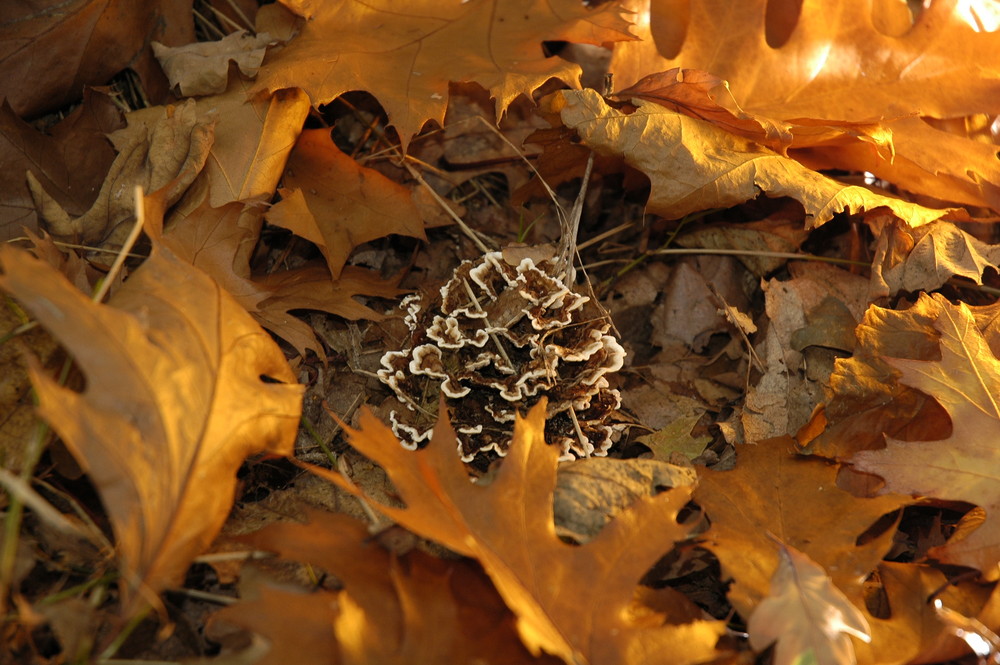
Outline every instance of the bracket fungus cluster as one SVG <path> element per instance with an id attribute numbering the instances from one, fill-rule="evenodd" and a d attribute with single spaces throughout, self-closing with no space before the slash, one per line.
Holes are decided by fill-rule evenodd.
<path id="1" fill-rule="evenodd" d="M 459 441 L 459 451 L 463 461 L 470 462 L 482 453 L 505 454 L 512 434 L 516 411 L 529 409 L 544 396 L 548 398 L 546 441 L 560 447 L 562 459 L 605 455 L 624 427 L 608 419 L 620 406 L 620 392 L 609 387 L 607 375 L 620 369 L 626 352 L 610 331 L 610 320 L 587 304 L 591 299 L 573 292 L 557 274 L 558 261 L 521 258 L 506 260 L 502 252 L 489 252 L 476 261 L 464 261 L 440 290 L 440 299 L 418 294 L 405 298 L 401 304 L 410 335 L 403 349 L 385 353 L 378 376 L 405 406 L 389 414 L 393 430 L 407 447 L 415 448 L 430 438 L 441 393 L 445 397 Z"/>

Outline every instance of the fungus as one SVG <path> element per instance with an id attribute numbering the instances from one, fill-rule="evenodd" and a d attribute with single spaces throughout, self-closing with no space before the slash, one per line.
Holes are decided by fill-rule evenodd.
<path id="1" fill-rule="evenodd" d="M 489 252 L 476 261 L 463 261 L 433 301 L 426 295 L 410 295 L 399 305 L 410 333 L 402 350 L 387 352 L 382 358 L 378 377 L 391 388 L 403 406 L 389 414 L 393 431 L 409 449 L 417 447 L 429 438 L 440 394 L 444 394 L 459 441 L 459 454 L 466 463 L 486 453 L 505 454 L 510 441 L 516 412 L 527 410 L 543 396 L 548 398 L 546 439 L 560 448 L 562 459 L 605 455 L 625 427 L 611 418 L 620 406 L 620 395 L 605 378 L 622 367 L 625 351 L 610 331 L 610 321 L 588 305 L 590 299 L 571 290 L 560 278 L 554 261 L 520 258 L 516 264 L 506 261 L 501 252 Z"/>

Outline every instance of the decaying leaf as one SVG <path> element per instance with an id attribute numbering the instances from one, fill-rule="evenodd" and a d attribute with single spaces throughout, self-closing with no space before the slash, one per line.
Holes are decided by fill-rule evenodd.
<path id="1" fill-rule="evenodd" d="M 170 47 L 156 42 L 152 43 L 153 52 L 163 68 L 172 86 L 177 86 L 182 96 L 194 96 L 223 93 L 227 86 L 230 62 L 235 62 L 243 76 L 255 77 L 263 59 L 266 47 L 274 42 L 268 34 L 251 35 L 243 31 L 237 31 L 215 42 L 197 42 L 177 47 Z"/>
<path id="2" fill-rule="evenodd" d="M 826 333 L 849 337 L 855 321 L 864 311 L 867 284 L 865 279 L 830 265 L 793 262 L 788 267 L 792 280 L 772 279 L 762 283 L 769 324 L 756 341 L 756 353 L 763 365 L 763 375 L 747 392 L 745 408 L 741 418 L 746 440 L 751 442 L 784 434 L 797 429 L 807 421 L 816 406 L 825 399 L 824 390 L 833 367 L 830 363 L 810 362 L 803 347 L 793 343 L 793 339 L 808 330 L 808 318 L 830 297 L 839 302 L 847 316 L 838 322 L 842 330 L 828 329 Z"/>
<path id="3" fill-rule="evenodd" d="M 586 8 L 576 0 L 529 0 L 443 3 L 436 0 L 410 1 L 403 9 L 390 0 L 371 2 L 353 1 L 317 4 L 300 0 L 283 0 L 284 5 L 307 20 L 296 38 L 266 61 L 259 74 L 257 89 L 270 91 L 301 86 L 315 105 L 326 104 L 344 92 L 359 90 L 371 92 L 386 109 L 389 123 L 398 131 L 404 150 L 411 138 L 430 119 L 443 125 L 450 82 L 473 81 L 488 89 L 496 101 L 498 118 L 517 95 L 529 94 L 552 77 L 576 86 L 581 67 L 558 58 L 545 58 L 541 42 L 557 40 L 596 44 L 632 39 L 617 3 L 605 3 L 595 8 Z M 465 57 L 452 57 L 460 48 Z"/>
<path id="4" fill-rule="evenodd" d="M 797 435 L 800 451 L 827 457 L 845 459 L 857 451 L 882 447 L 886 436 L 904 440 L 933 440 L 947 437 L 951 430 L 949 418 L 938 403 L 922 392 L 899 381 L 899 371 L 885 359 L 894 358 L 931 361 L 939 358 L 937 334 L 933 326 L 933 318 L 920 310 L 896 311 L 873 306 L 869 308 L 855 331 L 857 342 L 852 357 L 838 360 L 830 377 L 830 397 L 824 406 Z M 999 340 L 992 308 L 974 308 L 977 326 L 989 340 Z"/>
<path id="5" fill-rule="evenodd" d="M 648 75 L 632 86 L 619 92 L 615 96 L 624 99 L 636 98 L 651 101 L 681 113 L 710 122 L 728 131 L 785 154 L 789 147 L 801 148 L 805 147 L 860 144 L 869 150 L 874 149 L 882 157 L 891 159 L 893 155 L 891 132 L 877 122 L 778 120 L 748 113 L 739 106 L 725 81 L 707 72 L 691 69 L 674 68 L 664 72 Z"/>
<path id="6" fill-rule="evenodd" d="M 923 227 L 912 228 L 893 220 L 883 225 L 875 246 L 875 255 L 872 265 L 872 281 L 868 297 L 873 300 L 902 291 L 932 291 L 939 288 L 954 276 L 964 277 L 978 284 L 982 284 L 983 275 L 987 268 L 997 269 L 1000 261 L 1000 245 L 987 244 L 952 224 L 944 223 L 933 223 Z"/>
<path id="7" fill-rule="evenodd" d="M 839 168 L 873 173 L 904 188 L 943 200 L 997 208 L 1000 204 L 1000 164 L 993 146 L 947 132 L 916 116 L 955 118 L 1000 112 L 1000 85 L 995 72 L 1000 70 L 1000 32 L 977 31 L 964 20 L 954 1 L 929 2 L 914 20 L 905 2 L 828 3 L 817 0 L 786 4 L 754 0 L 734 4 L 723 0 L 689 3 L 684 0 L 630 0 L 624 4 L 640 17 L 634 29 L 640 40 L 619 44 L 610 65 L 618 80 L 627 85 L 650 73 L 678 68 L 701 70 L 726 81 L 737 107 L 752 117 L 770 119 L 787 132 L 794 123 L 836 121 L 884 124 L 884 131 L 892 135 L 893 152 L 877 151 L 864 142 L 811 148 L 796 156 L 813 168 Z"/>
<path id="8" fill-rule="evenodd" d="M 777 641 L 774 659 L 775 665 L 792 665 L 798 663 L 813 663 L 817 665 L 853 665 L 856 661 L 851 635 L 865 643 L 871 641 L 870 629 L 864 616 L 832 583 L 823 568 L 801 552 L 778 542 L 780 561 L 772 579 L 770 595 L 759 604 L 747 622 L 751 645 L 758 651 Z"/>
<path id="9" fill-rule="evenodd" d="M 73 218 L 55 201 L 33 174 L 28 174 L 29 186 L 41 220 L 53 235 L 93 244 L 106 240 L 121 245 L 128 230 L 126 223 L 134 218 L 133 190 L 136 185 L 142 186 L 146 192 L 164 189 L 167 206 L 176 202 L 199 173 L 207 160 L 213 140 L 217 115 L 198 118 L 193 100 L 189 100 L 176 107 L 147 109 L 129 115 L 129 126 L 115 133 L 110 137 L 119 153 L 111 167 L 95 203 L 83 216 Z"/>
<path id="10" fill-rule="evenodd" d="M 105 135 L 123 126 L 120 112 L 106 93 L 87 88 L 82 104 L 46 134 L 42 134 L 17 117 L 7 102 L 0 106 L 0 187 L 4 193 L 0 206 L 0 240 L 6 240 L 23 235 L 23 228 L 38 232 L 38 218 L 25 175 L 30 170 L 57 202 L 71 215 L 83 215 L 91 206 L 116 155 Z"/>
<path id="11" fill-rule="evenodd" d="M 269 222 L 288 229 L 317 245 L 323 253 L 334 277 L 339 275 L 351 251 L 359 244 L 394 233 L 424 239 L 423 222 L 408 189 L 373 170 L 365 168 L 339 150 L 330 137 L 329 130 L 306 130 L 301 134 L 288 162 L 283 187 L 279 192 L 284 199 L 272 207 L 266 216 Z"/>
<path id="12" fill-rule="evenodd" d="M 555 522 L 558 535 L 583 544 L 598 534 L 605 525 L 630 506 L 640 497 L 654 495 L 658 489 L 694 486 L 698 479 L 693 467 L 684 467 L 658 460 L 630 459 L 587 458 L 561 464 L 558 471 L 553 504 Z"/>
<path id="13" fill-rule="evenodd" d="M 819 227 L 841 211 L 856 213 L 885 206 L 914 227 L 957 214 L 953 211 L 931 209 L 857 186 L 842 184 L 756 143 L 730 133 L 712 124 L 670 110 L 657 104 L 642 102 L 635 112 L 627 114 L 607 105 L 595 90 L 558 92 L 552 102 L 565 125 L 576 130 L 586 144 L 600 153 L 621 156 L 626 162 L 649 176 L 652 188 L 646 210 L 673 219 L 705 209 L 729 207 L 752 199 L 762 193 L 772 197 L 787 196 L 799 201 L 805 206 L 808 227 Z"/>
<path id="14" fill-rule="evenodd" d="M 309 524 L 275 523 L 239 539 L 260 549 L 278 552 L 282 558 L 306 562 L 336 576 L 345 588 L 336 595 L 323 590 L 306 596 L 262 588 L 259 600 L 238 604 L 221 611 L 213 620 L 241 624 L 267 637 L 272 646 L 265 663 L 339 662 L 348 665 L 371 663 L 459 663 L 488 662 L 552 664 L 556 659 L 535 660 L 518 641 L 513 617 L 480 569 L 469 561 L 445 561 L 415 550 L 399 557 L 387 551 L 362 523 L 346 515 L 309 510 Z M 303 634 L 327 646 L 312 654 L 302 648 Z M 285 622 L 281 617 L 287 613 L 296 616 L 295 622 Z M 301 612 L 320 604 L 318 613 Z"/>
<path id="15" fill-rule="evenodd" d="M 889 365 L 899 372 L 899 381 L 932 397 L 944 408 L 951 420 L 951 436 L 938 441 L 904 441 L 888 438 L 884 449 L 859 451 L 850 461 L 859 470 L 884 477 L 886 491 L 964 501 L 981 506 L 986 512 L 985 521 L 973 530 L 966 530 L 929 554 L 942 562 L 978 568 L 990 580 L 1000 576 L 1000 461 L 1000 451 L 995 444 L 1000 432 L 1000 411 L 996 397 L 1000 390 L 1000 364 L 996 350 L 978 327 L 975 315 L 964 302 L 955 306 L 938 294 L 931 296 L 923 295 L 909 311 L 910 317 L 930 318 L 941 358 L 922 360 L 887 358 Z"/>
<path id="16" fill-rule="evenodd" d="M 177 255 L 204 271 L 226 290 L 262 325 L 292 344 L 301 355 L 312 349 L 321 358 L 325 358 L 322 346 L 309 326 L 290 313 L 294 310 L 323 311 L 349 319 L 382 319 L 383 315 L 355 300 L 354 296 L 396 297 L 400 292 L 394 280 L 384 280 L 375 272 L 352 266 L 345 267 L 338 279 L 332 278 L 328 269 L 321 264 L 280 271 L 255 279 L 251 274 L 249 262 L 262 225 L 264 212 L 261 207 L 235 202 L 214 209 L 202 190 L 202 201 L 195 209 L 174 210 L 165 239 Z M 189 191 L 189 204 L 198 199 Z"/>
<path id="17" fill-rule="evenodd" d="M 558 450 L 543 443 L 545 406 L 543 402 L 516 423 L 514 440 L 492 483 L 487 487 L 474 485 L 455 452 L 457 442 L 449 421 L 442 417 L 427 448 L 400 455 L 401 445 L 388 428 L 368 413 L 362 414 L 360 430 L 350 432 L 352 445 L 385 468 L 407 508 L 377 504 L 377 509 L 406 528 L 479 561 L 514 614 L 521 639 L 533 653 L 544 651 L 571 663 L 696 663 L 716 656 L 715 645 L 724 628 L 720 622 L 696 621 L 680 625 L 665 624 L 653 611 L 635 613 L 631 609 L 636 584 L 652 564 L 688 534 L 689 527 L 677 523 L 677 513 L 688 501 L 690 488 L 678 487 L 653 497 L 643 497 L 609 523 L 596 538 L 582 546 L 569 545 L 556 537 L 552 504 Z M 349 481 L 337 474 L 315 470 L 352 493 L 361 493 Z"/>
<path id="18" fill-rule="evenodd" d="M 194 41 L 194 24 L 190 1 L 159 0 L 137 3 L 121 0 L 97 3 L 86 0 L 63 2 L 14 3 L 6 7 L 0 33 L 0 66 L 5 75 L 0 80 L 0 97 L 6 97 L 18 115 L 33 116 L 62 107 L 79 97 L 84 85 L 103 85 L 122 69 L 129 67 L 145 73 L 152 58 L 149 46 L 153 39 L 174 46 Z"/>
<path id="19" fill-rule="evenodd" d="M 214 281 L 178 258 L 166 246 L 154 241 L 153 253 L 106 305 L 94 304 L 54 270 L 21 250 L 0 246 L 0 287 L 12 295 L 66 346 L 87 377 L 87 387 L 81 394 L 62 387 L 35 366 L 31 371 L 42 417 L 52 426 L 90 476 L 110 516 L 124 570 L 124 592 L 131 598 L 136 590 L 150 603 L 154 594 L 179 580 L 193 557 L 209 544 L 223 523 L 232 503 L 236 470 L 247 455 L 262 451 L 290 455 L 299 418 L 301 389 L 278 347 Z M 162 200 L 147 199 L 151 233 L 162 218 Z"/>
<path id="20" fill-rule="evenodd" d="M 862 499 L 838 488 L 836 482 L 837 468 L 825 461 L 792 454 L 792 440 L 786 437 L 740 446 L 737 451 L 736 468 L 730 471 L 702 470 L 695 499 L 708 514 L 712 527 L 704 536 L 704 545 L 719 557 L 724 577 L 733 579 L 728 596 L 734 608 L 746 617 L 767 594 L 769 582 L 779 565 L 778 553 L 767 534 L 772 534 L 786 544 L 799 550 L 829 570 L 835 584 L 848 595 L 858 596 L 862 579 L 875 568 L 892 543 L 892 530 L 859 547 L 856 539 L 881 517 L 909 503 L 908 497 L 896 495 Z"/>

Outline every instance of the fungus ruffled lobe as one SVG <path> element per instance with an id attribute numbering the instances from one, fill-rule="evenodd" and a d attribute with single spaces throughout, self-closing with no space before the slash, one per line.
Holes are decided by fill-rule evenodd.
<path id="1" fill-rule="evenodd" d="M 586 307 L 589 299 L 570 290 L 557 276 L 554 263 L 524 258 L 516 265 L 506 262 L 501 252 L 490 252 L 474 262 L 464 261 L 440 291 L 440 300 L 412 294 L 400 303 L 410 334 L 404 349 L 385 353 L 378 374 L 406 407 L 389 414 L 393 430 L 408 448 L 415 448 L 430 438 L 440 394 L 445 396 L 458 437 L 460 457 L 467 462 L 488 451 L 504 456 L 511 438 L 516 411 L 527 410 L 543 396 L 548 398 L 546 441 L 561 448 L 561 459 L 605 455 L 624 427 L 608 419 L 620 406 L 620 392 L 609 387 L 606 375 L 620 369 L 626 352 L 610 333 L 611 321 Z"/>

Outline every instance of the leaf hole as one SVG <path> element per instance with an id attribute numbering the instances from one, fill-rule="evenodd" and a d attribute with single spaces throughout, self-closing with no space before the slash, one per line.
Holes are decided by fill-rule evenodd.
<path id="1" fill-rule="evenodd" d="M 768 45 L 772 48 L 777 49 L 783 46 L 788 42 L 798 23 L 801 14 L 802 0 L 768 0 L 765 17 L 765 38 Z"/>
<path id="2" fill-rule="evenodd" d="M 863 584 L 863 596 L 865 604 L 867 610 L 873 617 L 884 620 L 890 619 L 892 615 L 892 610 L 889 598 L 878 571 L 873 571 L 865 580 Z"/>
<path id="3" fill-rule="evenodd" d="M 650 32 L 659 53 L 666 59 L 673 59 L 679 54 L 686 39 L 687 32 L 691 17 L 690 0 L 664 0 L 656 3 L 647 16 L 640 12 L 635 18 L 636 22 L 640 24 L 644 21 L 648 21 Z"/>
<path id="4" fill-rule="evenodd" d="M 857 537 L 855 545 L 861 547 L 871 542 L 884 535 L 891 529 L 895 528 L 900 518 L 901 514 L 901 510 L 897 510 L 882 516 Z"/>

